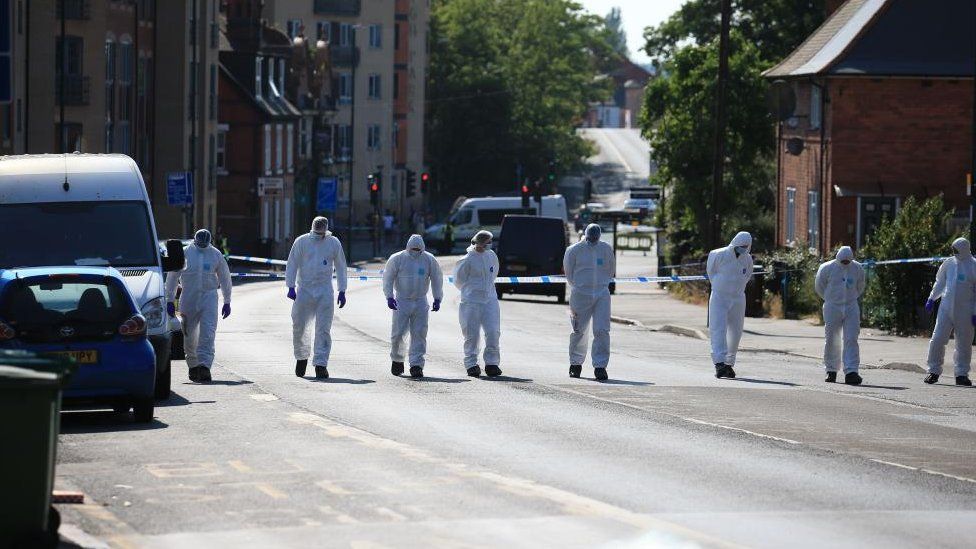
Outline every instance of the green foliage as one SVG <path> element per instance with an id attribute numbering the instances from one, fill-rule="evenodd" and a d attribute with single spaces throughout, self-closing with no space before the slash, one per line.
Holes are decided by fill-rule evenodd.
<path id="1" fill-rule="evenodd" d="M 765 287 L 768 294 L 780 296 L 783 318 L 803 318 L 820 312 L 822 303 L 814 288 L 814 280 L 820 264 L 823 260 L 816 251 L 805 245 L 798 244 L 795 248 L 782 248 L 770 251 L 764 258 L 766 265 L 773 265 L 773 270 L 765 275 Z"/>
<path id="2" fill-rule="evenodd" d="M 611 83 L 594 79 L 597 74 L 605 72 L 615 54 L 610 43 L 611 34 L 600 17 L 586 14 L 577 3 L 567 0 L 436 0 L 432 2 L 430 71 L 428 105 L 428 145 L 434 171 L 450 195 L 509 190 L 515 186 L 516 163 L 523 164 L 525 176 L 541 177 L 551 157 L 563 172 L 581 163 L 590 153 L 590 145 L 577 136 L 574 129 L 590 101 L 609 97 Z"/>
<path id="3" fill-rule="evenodd" d="M 619 7 L 613 7 L 605 18 L 605 25 L 609 35 L 612 48 L 622 57 L 628 57 L 629 53 L 626 33 L 623 28 L 621 10 Z"/>
<path id="4" fill-rule="evenodd" d="M 889 259 L 946 255 L 955 236 L 948 235 L 946 228 L 952 212 L 945 207 L 942 197 L 938 196 L 920 202 L 913 197 L 906 199 L 894 219 L 886 218 L 868 238 L 859 255 L 866 258 Z M 868 287 L 864 298 L 863 317 L 868 324 L 900 334 L 914 333 L 924 326 L 926 318 L 921 309 L 933 283 L 936 267 L 924 264 L 879 266 L 870 269 Z"/>

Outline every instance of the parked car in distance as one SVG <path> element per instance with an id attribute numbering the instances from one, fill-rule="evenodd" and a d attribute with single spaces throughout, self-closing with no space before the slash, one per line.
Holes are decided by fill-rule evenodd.
<path id="1" fill-rule="evenodd" d="M 65 405 L 107 404 L 117 411 L 133 409 L 136 422 L 153 421 L 156 362 L 154 351 L 147 337 L 147 323 L 128 291 L 122 275 L 112 267 L 39 267 L 0 271 L 0 348 L 26 350 L 42 355 L 54 355 L 73 359 L 79 367 L 62 395 Z"/>
<path id="2" fill-rule="evenodd" d="M 499 258 L 499 276 L 539 276 L 563 274 L 563 258 L 569 241 L 564 221 L 560 218 L 519 215 L 507 215 L 503 220 L 497 248 L 497 254 Z M 495 289 L 500 300 L 505 293 L 556 296 L 558 303 L 564 303 L 566 298 L 566 282 L 536 283 L 519 283 L 515 284 L 498 282 Z"/>
<path id="3" fill-rule="evenodd" d="M 560 218 L 565 225 L 569 220 L 566 199 L 561 195 L 548 195 L 542 197 L 541 207 L 533 198 L 528 209 L 523 209 L 521 197 L 478 197 L 465 199 L 453 209 L 448 217 L 453 233 L 451 242 L 445 242 L 447 222 L 434 224 L 427 228 L 423 236 L 429 250 L 438 250 L 442 253 L 452 253 L 458 249 L 463 250 L 468 246 L 471 238 L 480 230 L 489 230 L 497 237 L 503 220 L 506 216 L 518 214 L 537 215 Z"/>

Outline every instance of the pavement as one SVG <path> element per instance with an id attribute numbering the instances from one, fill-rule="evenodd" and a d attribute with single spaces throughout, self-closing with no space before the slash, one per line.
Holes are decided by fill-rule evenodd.
<path id="1" fill-rule="evenodd" d="M 188 383 L 183 362 L 174 362 L 174 396 L 156 408 L 156 421 L 145 426 L 110 411 L 72 412 L 63 417 L 56 488 L 84 492 L 85 504 L 60 506 L 67 534 L 83 532 L 88 541 L 70 537 L 75 546 L 196 548 L 220 546 L 247 547 L 539 547 L 645 546 L 662 547 L 964 547 L 970 544 L 960 527 L 976 519 L 976 391 L 947 384 L 924 385 L 915 372 L 873 370 L 860 387 L 823 383 L 820 362 L 800 356 L 743 351 L 735 380 L 715 380 L 705 341 L 634 326 L 614 324 L 609 382 L 596 382 L 587 366 L 581 380 L 567 377 L 568 308 L 552 299 L 508 296 L 502 301 L 502 378 L 467 378 L 461 365 L 457 291 L 449 285 L 441 312 L 432 313 L 424 380 L 389 375 L 389 316 L 377 282 L 351 281 L 347 306 L 335 315 L 330 380 L 297 379 L 292 372 L 290 307 L 280 282 L 258 282 L 235 287 L 235 315 L 220 323 L 213 384 Z M 625 292 L 612 297 L 615 314 L 649 307 L 655 295 Z M 622 261 L 621 274 L 643 268 L 643 255 Z M 455 258 L 439 258 L 448 269 Z"/>

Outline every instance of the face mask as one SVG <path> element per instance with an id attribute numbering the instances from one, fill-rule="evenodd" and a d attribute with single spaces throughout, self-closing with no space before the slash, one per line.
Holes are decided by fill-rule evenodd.
<path id="1" fill-rule="evenodd" d="M 734 247 L 735 252 L 739 255 L 744 255 L 747 251 L 746 247 L 741 246 L 738 246 Z"/>
<path id="2" fill-rule="evenodd" d="M 840 262 L 844 265 L 848 265 L 852 262 L 849 260 L 845 260 L 847 259 L 843 260 Z"/>
<path id="3" fill-rule="evenodd" d="M 408 252 L 410 256 L 415 257 L 419 257 L 423 251 L 419 249 L 409 249 Z"/>

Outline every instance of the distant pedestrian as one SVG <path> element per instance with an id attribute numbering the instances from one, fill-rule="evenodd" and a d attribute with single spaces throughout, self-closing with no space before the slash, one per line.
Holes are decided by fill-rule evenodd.
<path id="1" fill-rule="evenodd" d="M 935 301 L 941 298 L 937 319 L 929 346 L 927 364 L 929 373 L 924 379 L 925 384 L 936 384 L 942 372 L 946 345 L 954 331 L 955 338 L 954 370 L 956 385 L 972 386 L 969 376 L 971 361 L 973 336 L 976 323 L 976 260 L 972 255 L 970 242 L 964 238 L 958 238 L 952 244 L 953 257 L 946 259 L 939 267 L 934 285 L 924 307 L 930 313 L 934 308 Z"/>
<path id="2" fill-rule="evenodd" d="M 834 383 L 841 363 L 841 342 L 838 337 L 842 333 L 843 349 L 843 362 L 846 384 L 858 385 L 863 381 L 858 372 L 859 368 L 859 350 L 860 310 L 858 301 L 865 289 L 865 271 L 861 264 L 853 260 L 854 256 L 852 249 L 844 245 L 838 251 L 834 260 L 823 263 L 818 270 L 815 281 L 815 292 L 824 300 L 823 311 L 825 335 L 824 363 L 826 371 L 826 382 Z"/>
<path id="3" fill-rule="evenodd" d="M 753 237 L 747 232 L 738 232 L 728 246 L 712 250 L 707 257 L 706 270 L 711 286 L 711 292 L 708 309 L 712 359 L 716 370 L 715 377 L 734 378 L 736 374 L 733 368 L 743 329 L 746 301 L 744 291 L 753 274 L 753 261 L 750 251 Z"/>

